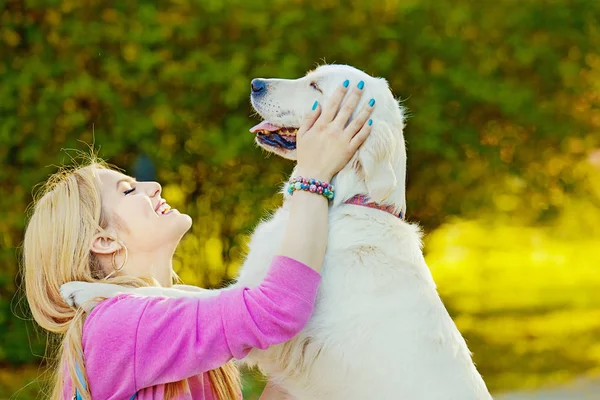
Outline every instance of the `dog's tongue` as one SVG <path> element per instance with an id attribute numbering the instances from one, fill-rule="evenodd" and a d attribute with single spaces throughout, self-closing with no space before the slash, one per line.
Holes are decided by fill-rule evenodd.
<path id="1" fill-rule="evenodd" d="M 250 132 L 254 133 L 260 130 L 265 130 L 271 132 L 277 131 L 281 128 L 272 124 L 267 121 L 263 121 L 250 129 Z"/>

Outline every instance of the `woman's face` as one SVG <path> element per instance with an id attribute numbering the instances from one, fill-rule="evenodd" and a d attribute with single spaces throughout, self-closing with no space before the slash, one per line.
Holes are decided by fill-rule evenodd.
<path id="1" fill-rule="evenodd" d="M 161 197 L 161 186 L 156 182 L 137 182 L 132 178 L 116 171 L 106 169 L 98 169 L 98 175 L 100 183 L 103 211 L 108 215 L 109 223 L 108 231 L 114 232 L 117 239 L 125 244 L 130 256 L 137 254 L 152 254 L 173 252 L 182 237 L 191 226 L 192 221 L 189 216 L 169 207 L 168 203 Z"/>

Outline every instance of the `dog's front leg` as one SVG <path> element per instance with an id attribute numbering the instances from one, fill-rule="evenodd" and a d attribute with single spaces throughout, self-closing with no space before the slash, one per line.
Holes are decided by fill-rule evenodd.
<path id="1" fill-rule="evenodd" d="M 102 283 L 94 283 L 74 281 L 63 284 L 60 289 L 61 296 L 70 306 L 83 307 L 89 312 L 93 309 L 97 302 L 91 301 L 97 299 L 105 299 L 124 294 L 129 294 L 142 296 L 159 297 L 179 298 L 186 297 L 209 297 L 218 294 L 219 290 L 208 290 L 186 285 L 180 288 L 147 287 L 133 288 L 118 285 Z"/>

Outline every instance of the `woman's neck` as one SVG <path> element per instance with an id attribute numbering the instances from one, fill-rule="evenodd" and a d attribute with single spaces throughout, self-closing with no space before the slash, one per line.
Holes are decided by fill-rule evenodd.
<path id="1" fill-rule="evenodd" d="M 173 280 L 173 262 L 172 260 L 174 251 L 163 252 L 145 252 L 141 254 L 130 255 L 126 272 L 134 274 L 140 277 L 153 277 L 162 287 L 171 287 Z"/>

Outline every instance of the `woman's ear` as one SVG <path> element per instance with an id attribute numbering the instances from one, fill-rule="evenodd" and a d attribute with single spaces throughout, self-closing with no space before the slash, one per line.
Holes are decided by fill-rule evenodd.
<path id="1" fill-rule="evenodd" d="M 108 255 L 120 250 L 122 246 L 114 237 L 114 236 L 106 232 L 103 232 L 96 234 L 92 242 L 91 251 L 96 254 L 101 255 Z"/>
<path id="2" fill-rule="evenodd" d="M 369 198 L 378 203 L 385 203 L 388 198 L 392 193 L 397 184 L 397 178 L 392 163 L 392 158 L 396 149 L 398 139 L 395 137 L 391 127 L 387 123 L 382 122 L 374 124 L 370 135 L 360 149 L 358 158 L 362 167 Z"/>

